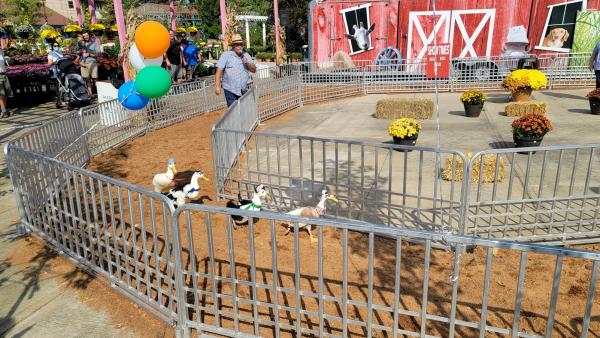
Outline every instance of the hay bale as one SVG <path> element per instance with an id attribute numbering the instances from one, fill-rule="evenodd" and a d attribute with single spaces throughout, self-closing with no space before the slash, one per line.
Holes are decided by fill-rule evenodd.
<path id="1" fill-rule="evenodd" d="M 377 102 L 375 117 L 381 119 L 387 119 L 410 118 L 421 120 L 430 119 L 433 117 L 434 107 L 433 101 L 428 99 L 400 99 L 395 98 L 391 99 L 382 99 Z"/>
<path id="2" fill-rule="evenodd" d="M 334 65 L 333 67 L 339 69 L 354 68 L 355 66 L 352 59 L 349 54 L 346 53 L 342 51 L 339 51 L 335 53 L 333 57 Z"/>
<path id="3" fill-rule="evenodd" d="M 462 181 L 463 177 L 463 160 L 458 157 L 455 158 L 454 165 L 454 176 L 452 175 L 453 165 L 452 157 L 446 159 L 445 167 L 442 172 L 442 178 L 447 181 Z M 493 183 L 496 173 L 496 155 L 484 155 L 483 170 L 481 178 L 481 183 Z M 482 155 L 474 162 L 471 178 L 471 181 L 476 184 L 479 180 L 479 173 Z M 505 161 L 500 156 L 499 161 L 499 165 L 497 178 L 497 182 L 502 182 L 506 175 L 506 168 Z"/>
<path id="4" fill-rule="evenodd" d="M 506 116 L 513 117 L 517 117 L 532 113 L 545 114 L 546 112 L 546 104 L 541 101 L 529 101 L 525 102 L 512 102 L 507 105 L 505 110 Z"/>

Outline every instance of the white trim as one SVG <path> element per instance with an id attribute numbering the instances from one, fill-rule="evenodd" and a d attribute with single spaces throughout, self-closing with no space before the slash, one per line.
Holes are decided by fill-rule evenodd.
<path id="1" fill-rule="evenodd" d="M 551 51 L 556 52 L 570 52 L 571 50 L 572 49 L 564 48 L 556 48 L 544 46 L 535 46 L 534 49 L 539 50 Z"/>
<path id="2" fill-rule="evenodd" d="M 344 23 L 345 30 L 346 34 L 350 33 L 346 19 L 345 13 L 352 11 L 356 11 L 360 9 L 366 8 L 367 18 L 367 25 L 366 29 L 369 29 L 371 24 L 370 19 L 370 11 L 371 3 L 367 3 L 365 4 L 351 7 L 340 10 L 339 12 L 342 16 Z M 350 49 L 350 55 L 354 55 L 362 53 L 374 49 L 372 45 L 371 34 L 368 34 L 370 49 L 366 50 L 359 49 L 358 51 L 352 51 L 351 39 L 345 38 L 348 42 Z"/>
<path id="3" fill-rule="evenodd" d="M 541 33 L 540 40 L 537 46 L 534 47 L 535 49 L 553 51 L 564 52 L 568 52 L 571 50 L 567 48 L 555 48 L 543 46 L 543 41 L 546 36 L 546 32 L 551 14 L 554 7 L 571 4 L 572 3 L 576 3 L 581 2 L 582 4 L 581 11 L 585 11 L 587 8 L 587 0 L 573 0 L 546 6 L 549 10 L 547 12 L 546 21 L 543 27 L 543 31 Z M 564 21 L 564 14 L 563 19 Z"/>

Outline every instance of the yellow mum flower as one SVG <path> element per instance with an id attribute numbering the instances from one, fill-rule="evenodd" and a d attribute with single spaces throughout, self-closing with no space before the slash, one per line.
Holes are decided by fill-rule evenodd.
<path id="1" fill-rule="evenodd" d="M 419 133 L 422 127 L 420 123 L 413 119 L 409 118 L 401 118 L 393 121 L 388 127 L 388 134 L 393 137 L 404 138 L 411 137 Z"/>

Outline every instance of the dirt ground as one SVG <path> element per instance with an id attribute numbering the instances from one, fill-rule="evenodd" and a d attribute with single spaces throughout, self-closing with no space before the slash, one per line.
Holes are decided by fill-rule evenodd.
<path id="1" fill-rule="evenodd" d="M 263 219 L 257 222 L 252 237 L 249 227 L 229 228 L 225 216 L 196 212 L 190 214 L 191 224 L 189 228 L 182 222 L 182 243 L 184 250 L 184 267 L 188 272 L 186 282 L 191 286 L 196 283 L 198 292 L 188 291 L 187 298 L 190 319 L 211 324 L 216 321 L 211 310 L 215 305 L 210 293 L 214 286 L 222 295 L 234 293 L 241 299 L 234 305 L 229 298 L 217 300 L 221 310 L 231 312 L 235 305 L 244 316 L 252 317 L 252 305 L 242 300 L 252 298 L 252 288 L 245 284 L 233 284 L 227 279 L 234 277 L 245 282 L 252 280 L 251 261 L 252 245 L 256 262 L 257 298 L 272 304 L 275 295 L 272 291 L 274 265 L 278 268 L 277 284 L 284 289 L 276 294 L 281 304 L 292 308 L 298 300 L 304 309 L 311 312 L 300 315 L 302 328 L 318 330 L 319 318 L 313 314 L 319 310 L 318 293 L 321 289 L 319 279 L 318 246 L 310 241 L 305 231 L 298 232 L 298 249 L 294 243 L 295 234 L 287 234 L 283 226 Z M 222 112 L 212 112 L 148 134 L 94 158 L 87 169 L 150 189 L 153 174 L 164 171 L 167 158 L 175 158 L 180 172 L 176 178 L 182 186 L 192 171 L 202 170 L 212 181 L 202 182 L 203 204 L 224 206 L 226 202 L 216 201 L 210 141 L 210 132 L 213 124 Z M 364 322 L 371 316 L 374 325 L 392 326 L 393 317 L 390 311 L 395 302 L 396 255 L 397 245 L 395 240 L 376 237 L 371 240 L 366 234 L 348 231 L 348 297 L 352 302 L 347 309 L 349 318 Z M 570 337 L 578 336 L 581 329 L 592 263 L 566 258 L 563 263 L 553 336 Z M 539 254 L 528 254 L 520 328 L 529 333 L 544 334 L 555 263 L 553 258 Z M 511 327 L 512 323 L 520 256 L 515 252 L 500 250 L 492 259 L 487 325 Z M 325 331 L 341 336 L 341 322 L 332 317 L 341 317 L 344 309 L 326 297 L 343 297 L 343 231 L 323 226 L 323 306 Z M 480 318 L 487 250 L 480 247 L 473 253 L 462 255 L 458 294 L 457 319 L 478 323 Z M 397 301 L 403 310 L 420 312 L 423 294 L 425 246 L 402 241 L 401 246 L 400 297 Z M 429 271 L 428 314 L 449 317 L 452 285 L 449 281 L 453 266 L 453 253 L 432 249 Z M 123 297 L 107 297 L 108 287 L 101 291 L 84 293 L 88 303 L 104 307 L 124 324 L 139 329 L 142 336 L 157 336 L 166 325 L 140 309 L 130 313 L 130 302 Z M 402 314 L 398 318 L 399 328 L 419 332 L 421 323 L 418 316 Z M 448 324 L 428 320 L 426 334 L 448 336 Z M 600 337 L 600 309 L 597 304 L 593 309 L 590 336 Z M 260 320 L 273 321 L 275 316 L 272 308 L 260 305 L 257 310 Z M 278 314 L 282 323 L 293 326 L 296 318 L 294 311 L 281 310 Z M 367 334 L 365 327 L 350 323 L 349 336 L 361 337 Z M 477 329 L 456 328 L 457 336 L 465 337 L 477 336 Z M 234 328 L 233 316 L 225 314 L 220 317 L 222 327 Z M 274 335 L 272 325 L 260 325 L 260 334 L 266 337 Z M 252 333 L 252 324 L 242 317 L 239 326 L 246 333 Z M 299 281 L 295 280 L 295 250 L 299 250 Z M 372 333 L 377 337 L 392 336 L 375 326 Z M 373 271 L 368 271 L 368 253 L 373 250 Z M 377 307 L 370 315 L 365 308 L 369 299 Z M 577 248 L 600 251 L 600 245 L 584 245 Z M 301 290 L 311 293 L 298 297 L 294 291 L 298 282 Z M 207 277 L 212 268 L 220 278 L 213 282 Z M 209 239 L 216 245 L 212 258 L 207 248 Z M 284 327 L 283 336 L 293 335 L 295 331 Z M 207 227 L 206 216 L 212 217 L 212 227 Z M 164 237 L 164 232 L 159 229 L 154 236 Z M 235 260 L 231 259 L 230 247 L 234 248 Z M 372 286 L 368 285 L 369 275 L 373 275 Z M 139 321 L 138 312 L 147 320 Z M 272 256 L 274 246 L 276 250 L 275 262 Z M 600 288 L 595 297 L 600 300 Z M 148 207 L 144 218 L 149 219 Z"/>

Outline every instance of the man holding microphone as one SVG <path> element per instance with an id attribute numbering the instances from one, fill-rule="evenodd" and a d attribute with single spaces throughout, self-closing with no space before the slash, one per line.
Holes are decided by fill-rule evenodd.
<path id="1" fill-rule="evenodd" d="M 227 103 L 228 108 L 249 89 L 250 77 L 250 73 L 254 73 L 256 70 L 255 62 L 249 54 L 243 50 L 244 42 L 239 34 L 232 35 L 232 50 L 222 54 L 216 66 L 217 68 L 215 79 L 215 94 L 219 96 L 223 90 Z"/>

